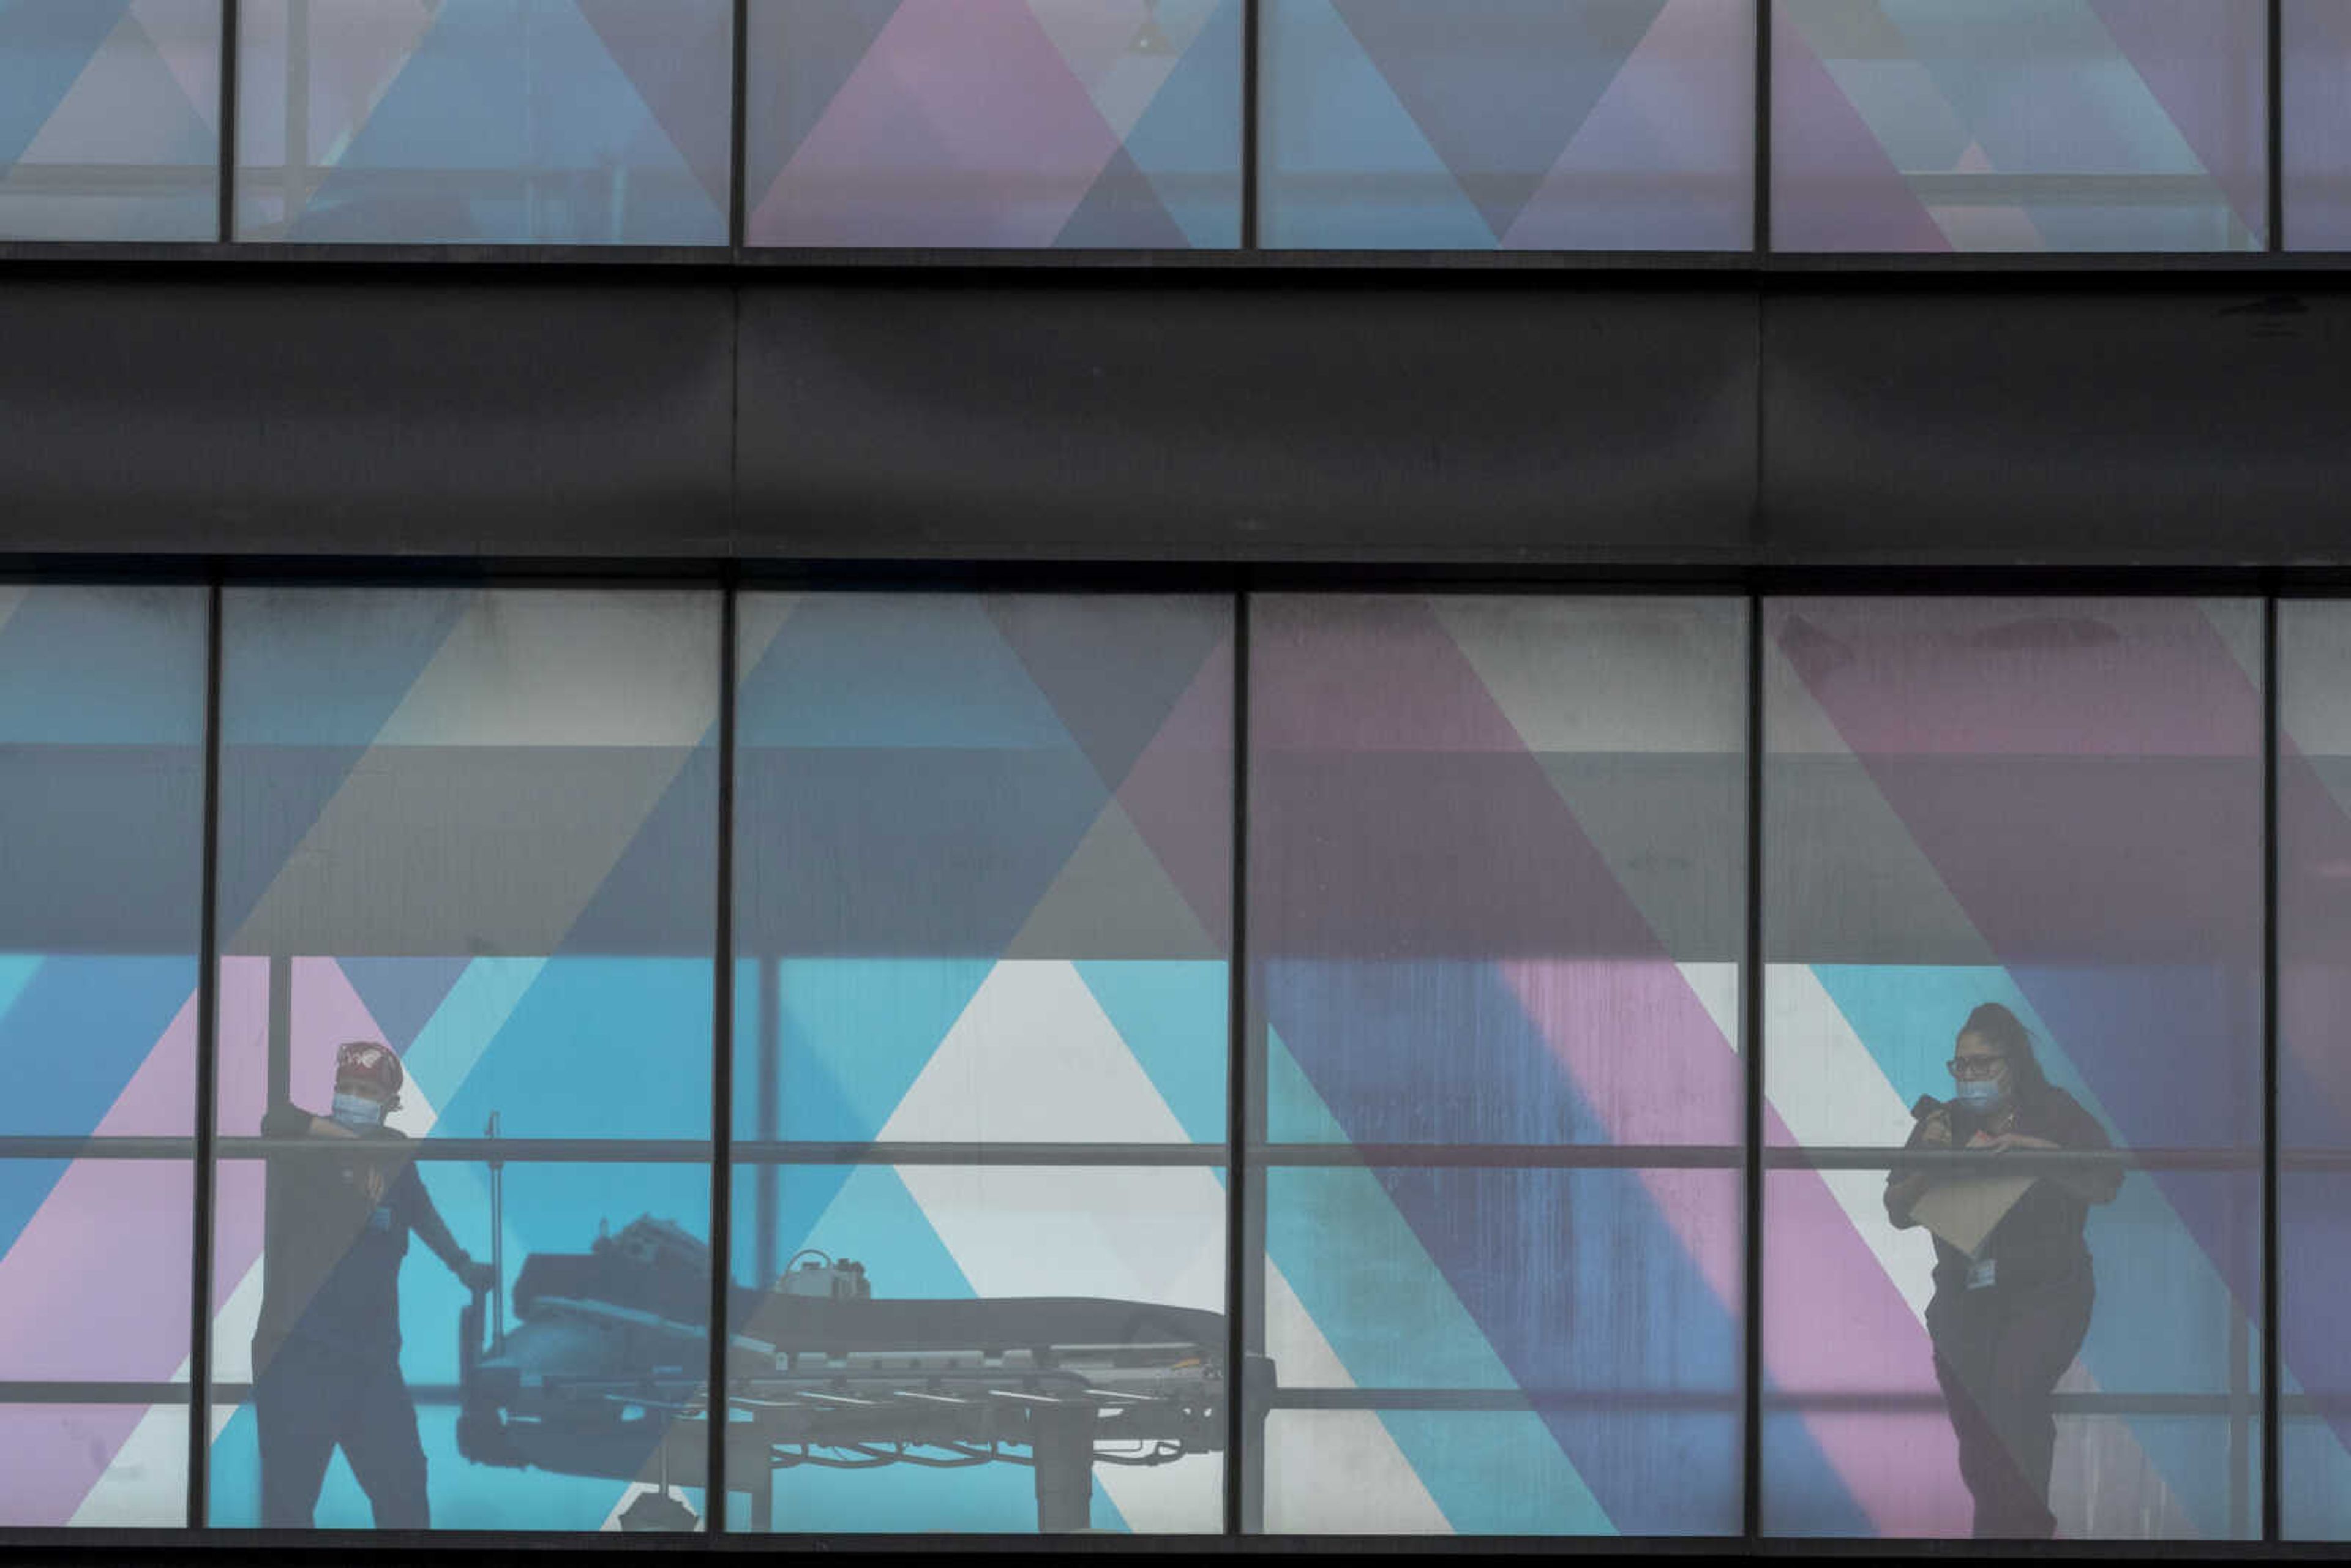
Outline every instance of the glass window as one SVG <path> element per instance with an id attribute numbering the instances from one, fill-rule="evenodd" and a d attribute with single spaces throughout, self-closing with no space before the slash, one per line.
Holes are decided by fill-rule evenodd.
<path id="1" fill-rule="evenodd" d="M 2351 1540 L 2351 1354 L 2340 1332 L 2340 1311 L 2351 1262 L 2351 1056 L 2339 1037 L 2351 1007 L 2351 604 L 2291 601 L 2278 605 L 2281 744 L 2278 807 L 2280 1331 L 2284 1404 L 2281 1456 L 2284 1535 L 2290 1539 Z"/>
<path id="2" fill-rule="evenodd" d="M 1791 251 L 2258 251 L 2266 234 L 2266 15 L 2262 0 L 1772 0 L 1772 227 L 1774 247 Z"/>
<path id="3" fill-rule="evenodd" d="M 209 241 L 218 237 L 221 0 L 0 0 L 0 240 Z"/>
<path id="4" fill-rule="evenodd" d="M 202 590 L 0 586 L 0 1054 L 8 1087 L 0 1099 L 0 1526 L 183 1525 L 186 1513 L 196 988 L 203 798 L 206 594 Z M 28 1157 L 38 1143 L 87 1140 L 78 1158 Z"/>
<path id="5" fill-rule="evenodd" d="M 1280 1383 L 1254 1402 L 1264 1419 L 1262 1529 L 1270 1531 L 1707 1534 L 1740 1527 L 1741 1075 L 1737 1047 L 1744 881 L 1744 611 L 1738 601 L 1269 594 L 1252 599 L 1249 873 L 1253 1088 L 1261 1273 L 1248 1287 Z"/>
<path id="6" fill-rule="evenodd" d="M 734 1475 L 774 1480 L 730 1500 L 751 1530 L 1213 1531 L 1221 1528 L 1226 1416 L 1226 1164 L 1233 683 L 1230 600 L 1181 597 L 747 592 L 740 601 L 736 856 L 735 1291 Z"/>
<path id="7" fill-rule="evenodd" d="M 248 0 L 239 8 L 238 239 L 346 242 L 724 245 L 728 239 L 732 22 L 729 0 L 444 0 L 427 5 L 396 0 Z"/>
<path id="8" fill-rule="evenodd" d="M 1261 232 L 1268 246 L 1506 249 L 1747 249 L 1752 239 L 1754 21 L 1748 0 L 1272 0 L 1263 8 Z"/>
<path id="9" fill-rule="evenodd" d="M 1180 248 L 1236 246 L 1239 239 L 1243 0 L 751 0 L 747 135 L 747 241 L 759 246 Z"/>
<path id="10" fill-rule="evenodd" d="M 2285 244 L 2294 250 L 2351 250 L 2351 5 L 2343 0 L 2282 0 L 2282 153 Z"/>
<path id="11" fill-rule="evenodd" d="M 1785 1535 L 2245 1538 L 2260 1530 L 2258 1358 L 2262 922 L 2262 606 L 2254 601 L 1790 599 L 1767 605 L 1763 885 L 1768 1090 L 1762 1454 L 1765 1530 Z"/>
<path id="12" fill-rule="evenodd" d="M 225 594 L 218 887 L 219 1061 L 212 1523 L 592 1530 L 628 1516 L 628 1527 L 691 1528 L 698 1521 L 708 1339 L 712 985 L 715 972 L 719 600 L 688 591 L 248 589 Z"/>

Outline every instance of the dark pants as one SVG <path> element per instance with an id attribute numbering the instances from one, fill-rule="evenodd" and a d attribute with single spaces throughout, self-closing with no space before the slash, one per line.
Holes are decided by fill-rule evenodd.
<path id="1" fill-rule="evenodd" d="M 333 1449 L 339 1445 L 370 1500 L 376 1527 L 425 1529 L 430 1524 L 425 1470 L 413 1406 L 393 1354 L 357 1357 L 289 1338 L 259 1375 L 254 1394 L 260 1447 L 261 1521 L 265 1528 L 313 1528 L 316 1503 Z"/>
<path id="2" fill-rule="evenodd" d="M 1927 1313 L 1938 1375 L 1957 1435 L 1961 1475 L 1975 1501 L 1974 1537 L 2047 1539 L 2054 1533 L 2055 1520 L 2047 1504 L 2056 1433 L 2051 1408 L 2053 1391 L 2084 1343 L 2095 1293 L 2086 1264 L 2059 1280 L 2021 1288 L 1996 1286 L 1976 1291 L 1939 1292 Z"/>

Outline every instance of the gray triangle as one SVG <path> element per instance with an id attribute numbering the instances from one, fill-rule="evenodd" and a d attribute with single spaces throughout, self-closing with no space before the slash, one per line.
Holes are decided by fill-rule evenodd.
<path id="1" fill-rule="evenodd" d="M 1765 956 L 1769 962 L 1984 965 L 1997 961 L 1989 946 L 1859 759 L 1850 755 L 1777 753 L 1764 759 Z"/>
<path id="2" fill-rule="evenodd" d="M 1733 754 L 1578 753 L 1541 755 L 1541 768 L 1584 833 L 1673 959 L 1679 962 L 1735 961 L 1743 950 L 1744 758 Z"/>
<path id="3" fill-rule="evenodd" d="M 1221 956 L 1122 806 L 1113 799 L 1004 952 L 1006 959 L 1212 959 Z"/>
<path id="4" fill-rule="evenodd" d="M 1116 149 L 1054 241 L 1058 247 L 1186 248 L 1190 242 L 1159 198 L 1149 180 L 1123 145 Z"/>

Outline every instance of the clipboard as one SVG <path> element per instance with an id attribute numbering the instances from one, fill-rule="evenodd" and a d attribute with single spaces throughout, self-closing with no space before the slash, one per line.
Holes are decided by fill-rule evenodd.
<path id="1" fill-rule="evenodd" d="M 1973 1259 L 1992 1229 L 2038 1178 L 2029 1176 L 1966 1178 L 1939 1184 L 1922 1194 L 1911 1206 L 1911 1216 L 1938 1237 Z"/>

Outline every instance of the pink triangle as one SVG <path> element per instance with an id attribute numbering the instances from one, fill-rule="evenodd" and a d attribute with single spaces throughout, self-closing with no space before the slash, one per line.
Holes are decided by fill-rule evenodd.
<path id="1" fill-rule="evenodd" d="M 1716 0 L 1669 0 L 1502 239 L 1506 249 L 1744 249 L 1752 231 L 1752 20 L 1746 7 Z M 1628 174 L 1649 175 L 1643 196 L 1629 198 L 1618 193 Z"/>
<path id="2" fill-rule="evenodd" d="M 1050 246 L 1118 146 L 1118 140 L 1022 0 L 905 0 L 794 156 L 759 209 L 761 233 L 785 235 L 781 243 Z"/>
<path id="3" fill-rule="evenodd" d="M 2253 236 L 2266 234 L 2265 10 L 2260 0 L 2209 0 L 2183 6 L 2174 0 L 2091 0 L 2094 12 L 2228 200 L 2231 208 Z"/>
<path id="4" fill-rule="evenodd" d="M 1952 246 L 1813 48 L 1793 26 L 1782 25 L 1773 30 L 1771 62 L 1773 75 L 1771 219 L 1774 249 L 1783 251 L 1947 252 Z"/>

